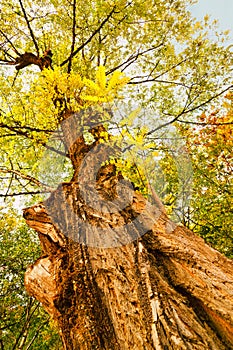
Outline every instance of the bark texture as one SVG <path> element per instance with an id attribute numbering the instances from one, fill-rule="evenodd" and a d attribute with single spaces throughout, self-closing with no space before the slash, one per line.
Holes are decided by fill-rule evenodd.
<path id="1" fill-rule="evenodd" d="M 18 55 L 15 59 L 8 61 L 9 60 L 4 61 L 5 63 L 10 65 L 14 65 L 17 71 L 18 71 L 27 67 L 31 65 L 35 65 L 39 67 L 41 71 L 45 68 L 52 68 L 52 58 L 53 54 L 49 48 L 48 50 L 44 51 L 43 55 L 40 57 L 38 51 L 38 55 L 33 54 L 35 53 L 27 52 L 21 54 L 17 51 Z"/>
<path id="2" fill-rule="evenodd" d="M 88 350 L 97 349 L 115 350 L 205 349 L 217 350 L 226 349 L 233 349 L 233 263 L 225 257 L 204 243 L 202 239 L 184 227 L 176 225 L 169 220 L 157 199 L 151 204 L 140 194 L 129 189 L 131 185 L 125 181 L 121 191 L 121 196 L 117 195 L 117 186 L 122 179 L 116 172 L 113 164 L 99 168 L 94 186 L 88 172 L 95 167 L 93 160 L 100 159 L 106 150 L 99 141 L 100 135 L 97 128 L 91 131 L 95 138 L 93 145 L 86 145 L 83 137 L 78 135 L 63 123 L 63 130 L 67 143 L 67 149 L 74 168 L 74 175 L 71 182 L 61 184 L 45 203 L 26 208 L 24 214 L 27 224 L 38 232 L 41 243 L 43 254 L 26 272 L 25 283 L 27 291 L 43 304 L 45 308 L 56 321 L 66 350 Z M 123 202 L 131 192 L 130 203 L 123 208 Z M 95 202 L 96 192 L 103 198 L 103 203 Z M 81 171 L 82 162 L 86 164 L 85 171 Z M 87 193 L 84 199 L 82 188 L 86 189 Z M 113 211 L 113 207 L 123 209 Z M 88 153 L 92 154 L 91 158 L 87 157 Z M 91 207 L 89 200 L 93 203 Z"/>

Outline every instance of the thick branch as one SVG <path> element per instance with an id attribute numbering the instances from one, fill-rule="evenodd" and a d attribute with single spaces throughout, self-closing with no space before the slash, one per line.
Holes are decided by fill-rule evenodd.
<path id="1" fill-rule="evenodd" d="M 52 66 L 52 54 L 51 50 L 46 50 L 41 58 L 29 52 L 26 52 L 18 57 L 16 58 L 14 63 L 16 66 L 16 70 L 18 70 L 18 71 L 28 66 L 33 64 L 36 65 L 42 70 L 45 68 L 51 68 Z"/>

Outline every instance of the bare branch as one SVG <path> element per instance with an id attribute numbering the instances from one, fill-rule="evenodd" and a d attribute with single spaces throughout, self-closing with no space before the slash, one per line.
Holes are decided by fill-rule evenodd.
<path id="1" fill-rule="evenodd" d="M 156 76 L 152 78 L 149 78 L 145 76 L 146 79 L 137 81 L 132 81 L 140 77 L 135 77 L 131 78 L 131 81 L 127 84 L 139 84 L 151 82 L 157 82 L 172 83 L 178 85 L 185 85 L 181 83 L 170 82 L 157 79 L 168 73 L 185 62 L 189 59 L 190 59 L 190 57 L 186 57 L 186 58 L 175 64 L 167 69 Z M 142 78 L 141 76 L 140 78 Z"/>
<path id="2" fill-rule="evenodd" d="M 7 195 L 10 191 L 11 186 L 13 181 L 13 176 L 11 176 L 10 181 L 9 181 L 5 195 Z M 13 168 L 13 165 L 10 159 L 10 163 Z"/>
<path id="3" fill-rule="evenodd" d="M 186 84 L 174 81 L 164 80 L 156 79 L 155 81 L 155 78 L 150 78 L 152 79 L 147 79 L 140 81 L 135 82 L 129 81 L 128 84 L 134 84 L 134 85 L 138 84 L 154 82 L 165 84 L 175 85 L 180 86 L 182 86 L 186 88 L 190 88 L 190 86 L 186 85 Z"/>
<path id="4" fill-rule="evenodd" d="M 0 58 L 0 64 L 3 65 L 15 65 L 15 61 L 14 61 L 3 59 Z"/>
<path id="5" fill-rule="evenodd" d="M 12 127 L 15 129 L 13 130 L 22 129 L 23 129 L 35 132 L 44 132 L 50 134 L 50 133 L 54 133 L 55 131 L 51 129 L 42 129 L 34 127 L 17 125 L 17 126 Z M 0 123 L 0 127 L 6 127 L 6 124 Z"/>
<path id="6" fill-rule="evenodd" d="M 45 68 L 51 68 L 52 66 L 52 57 L 53 55 L 50 49 L 45 51 L 42 57 L 37 56 L 34 54 L 30 52 L 26 52 L 17 57 L 14 62 L 10 63 L 15 65 L 18 71 L 28 66 L 33 64 L 38 66 L 39 67 L 41 71 Z"/>
<path id="7" fill-rule="evenodd" d="M 191 112 L 195 110 L 204 106 L 216 98 L 219 97 L 231 89 L 233 89 L 233 85 L 231 85 L 229 86 L 220 92 L 214 95 L 204 102 L 200 104 L 199 105 L 192 108 L 183 112 L 182 114 L 186 114 Z"/>
<path id="8" fill-rule="evenodd" d="M 50 316 L 46 318 L 46 319 L 39 327 L 36 331 L 36 332 L 27 346 L 25 350 L 29 350 L 34 342 L 36 338 L 37 338 L 40 333 L 40 331 L 47 323 L 48 325 L 49 319 L 50 321 Z"/>
<path id="9" fill-rule="evenodd" d="M 24 337 L 22 344 L 24 344 L 26 339 L 24 338 L 27 337 L 29 325 L 30 325 L 30 321 L 33 315 L 40 305 L 40 303 L 35 301 L 30 298 L 30 300 L 27 306 L 26 311 L 26 319 L 19 334 L 13 347 L 12 346 L 12 350 L 14 350 L 17 348 L 19 349 L 18 345 L 20 341 L 21 338 Z M 34 305 L 32 304 L 35 304 L 34 310 L 33 307 Z M 24 335 L 27 330 L 27 332 L 25 336 Z M 22 350 L 22 347 L 21 348 Z"/>

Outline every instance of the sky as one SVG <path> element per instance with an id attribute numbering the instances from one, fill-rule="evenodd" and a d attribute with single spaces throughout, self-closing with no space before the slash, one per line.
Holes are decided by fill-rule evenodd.
<path id="1" fill-rule="evenodd" d="M 207 14 L 211 15 L 212 20 L 213 19 L 218 19 L 219 21 L 219 25 L 221 30 L 225 30 L 230 29 L 231 31 L 229 35 L 231 38 L 230 42 L 231 41 L 233 44 L 233 0 L 199 0 L 197 4 L 193 5 L 191 11 L 193 15 L 193 16 L 197 18 L 197 20 L 203 19 L 203 17 Z"/>

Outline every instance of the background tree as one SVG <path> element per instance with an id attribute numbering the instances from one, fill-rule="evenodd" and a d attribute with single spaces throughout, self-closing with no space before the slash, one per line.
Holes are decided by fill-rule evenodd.
<path id="1" fill-rule="evenodd" d="M 186 230 L 174 226 L 167 218 L 161 203 L 152 192 L 151 196 L 158 207 L 148 206 L 140 227 L 135 227 L 135 236 L 149 230 L 150 234 L 124 247 L 106 250 L 89 248 L 71 241 L 79 231 L 86 243 L 87 234 L 73 221 L 63 199 L 64 194 L 79 217 L 109 229 L 110 239 L 114 236 L 112 227 L 120 222 L 128 223 L 141 215 L 147 201 L 138 193 L 134 192 L 132 206 L 117 216 L 90 211 L 84 204 L 77 186 L 77 178 L 88 189 L 88 178 L 94 165 L 91 160 L 84 177 L 79 178 L 80 163 L 88 153 L 111 138 L 105 130 L 117 135 L 116 148 L 125 146 L 133 156 L 128 164 L 121 166 L 114 160 L 100 169 L 97 188 L 105 200 L 112 200 L 116 194 L 116 183 L 122 178 L 122 167 L 139 190 L 145 190 L 144 176 L 137 165 L 138 179 L 133 174 L 135 167 L 132 160 L 137 157 L 153 160 L 161 150 L 166 153 L 165 135 L 172 136 L 171 125 L 188 121 L 232 87 L 230 67 L 232 62 L 231 51 L 223 47 L 221 34 L 213 41 L 208 41 L 208 18 L 203 24 L 194 22 L 186 9 L 187 1 L 132 1 L 95 1 L 91 7 L 85 2 L 50 2 L 45 5 L 38 1 L 24 3 L 20 0 L 17 4 L 3 1 L 1 16 L 1 58 L 3 74 L 1 85 L 1 150 L 4 197 L 8 199 L 17 195 L 38 195 L 44 192 L 51 194 L 43 205 L 33 207 L 23 212 L 28 224 L 39 232 L 43 255 L 28 271 L 26 279 L 27 290 L 36 296 L 59 324 L 65 348 L 157 348 L 162 347 L 229 348 L 232 342 L 230 329 L 232 313 L 229 307 L 230 286 L 225 292 L 225 284 L 229 284 L 231 264 Z M 68 183 L 56 187 L 55 175 L 41 177 L 41 158 L 45 150 L 67 159 L 63 169 L 63 178 Z M 72 114 L 79 111 L 78 130 L 63 122 L 69 121 Z M 125 104 L 119 102 L 114 108 L 110 103 L 119 96 L 119 89 L 124 86 Z M 105 104 L 105 112 L 92 114 L 88 108 Z M 210 283 L 205 282 L 206 275 L 201 272 L 210 269 Z M 51 169 L 57 165 L 56 157 L 51 160 Z M 16 66 L 17 74 L 11 72 L 10 65 Z M 150 217 L 157 219 L 152 229 Z M 218 288 L 211 282 L 217 276 Z M 59 222 L 58 213 L 67 220 Z M 210 262 L 219 260 L 211 270 Z M 58 218 L 59 227 L 54 225 Z M 101 152 L 95 156 L 101 159 Z M 191 276 L 198 276 L 193 282 Z M 167 321 L 172 320 L 173 328 Z M 139 105 L 138 113 L 133 113 Z M 127 79 L 120 73 L 126 73 Z"/>
<path id="2" fill-rule="evenodd" d="M 231 154 L 232 146 L 232 93 L 225 95 L 221 104 L 213 105 L 206 112 L 201 114 L 198 122 L 193 124 L 187 124 L 182 129 L 186 139 L 186 143 L 189 148 L 189 154 L 192 158 L 193 172 L 193 185 L 194 191 L 190 205 L 184 214 L 184 222 L 193 230 L 197 232 L 216 248 L 221 251 L 226 255 L 232 258 L 232 237 L 231 233 L 232 223 L 232 158 Z"/>
<path id="3" fill-rule="evenodd" d="M 0 327 L 1 333 L 0 339 L 1 345 L 1 349 L 59 349 L 60 341 L 54 326 L 51 327 L 51 322 L 47 314 L 41 306 L 40 303 L 26 293 L 24 285 L 24 276 L 27 266 L 40 256 L 40 251 L 37 236 L 33 231 L 29 230 L 16 213 L 11 210 L 9 212 L 1 215 L 1 246 L 0 272 L 1 280 L 0 284 L 1 298 Z"/>

